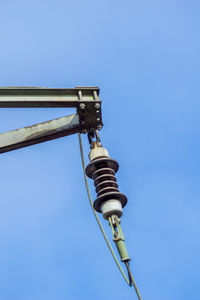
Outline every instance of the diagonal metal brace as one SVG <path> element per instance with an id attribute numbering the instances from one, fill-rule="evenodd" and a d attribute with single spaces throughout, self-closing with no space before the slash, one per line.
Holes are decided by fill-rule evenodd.
<path id="1" fill-rule="evenodd" d="M 76 133 L 80 131 L 79 118 L 78 114 L 73 114 L 68 116 L 67 116 L 56 119 L 41 123 L 30 126 L 15 130 L 0 134 L 0 153 L 4 153 L 9 151 L 36 144 L 54 139 L 62 137 Z"/>

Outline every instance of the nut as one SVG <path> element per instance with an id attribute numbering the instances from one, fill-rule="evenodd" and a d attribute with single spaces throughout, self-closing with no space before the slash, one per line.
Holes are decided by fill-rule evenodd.
<path id="1" fill-rule="evenodd" d="M 95 106 L 96 109 L 99 109 L 100 108 L 100 104 L 98 103 L 96 103 Z"/>
<path id="2" fill-rule="evenodd" d="M 81 103 L 80 106 L 81 111 L 84 111 L 85 107 L 85 104 L 83 103 Z"/>
<path id="3" fill-rule="evenodd" d="M 100 130 L 102 129 L 102 125 L 97 125 L 97 129 Z"/>

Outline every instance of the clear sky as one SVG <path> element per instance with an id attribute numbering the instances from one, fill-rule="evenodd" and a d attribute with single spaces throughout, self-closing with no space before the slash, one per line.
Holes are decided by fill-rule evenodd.
<path id="1" fill-rule="evenodd" d="M 199 143 L 200 90 L 199 86 L 200 70 L 200 2 L 180 0 L 127 1 L 101 0 L 14 1 L 2 0 L 0 6 L 1 10 L 0 27 L 1 44 L 0 51 L 0 86 L 40 86 L 55 87 L 100 86 L 103 105 L 103 120 L 105 125 L 101 133 L 103 145 L 108 148 L 111 156 L 119 161 L 120 169 L 117 174 L 120 190 L 128 196 L 129 202 L 125 208 L 122 223 L 129 253 L 132 258 L 131 267 L 144 300 L 199 300 L 200 253 L 200 191 L 199 187 L 200 173 Z M 79 138 L 75 135 L 0 155 L 0 175 L 1 189 L 0 212 L 0 300 L 107 300 L 136 299 L 134 291 L 127 286 L 120 274 L 105 244 L 88 203 L 82 173 L 78 142 Z M 0 109 L 0 132 L 10 130 L 66 115 L 72 111 L 65 109 Z M 86 160 L 89 149 L 86 137 L 83 137 Z M 107 233 L 111 237 L 107 222 L 101 218 Z M 93 200 L 95 196 L 93 185 L 91 181 Z"/>

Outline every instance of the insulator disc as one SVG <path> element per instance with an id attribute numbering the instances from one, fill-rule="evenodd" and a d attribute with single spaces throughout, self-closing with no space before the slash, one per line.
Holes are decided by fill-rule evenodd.
<path id="1" fill-rule="evenodd" d="M 116 182 L 116 177 L 114 175 L 108 174 L 104 174 L 106 175 L 102 175 L 96 178 L 96 180 L 94 182 L 95 187 L 100 183 L 104 181 L 108 180 Z"/>
<path id="2" fill-rule="evenodd" d="M 86 175 L 91 178 L 92 178 L 92 176 L 96 170 L 104 168 L 108 168 L 112 169 L 115 173 L 118 171 L 119 167 L 119 165 L 117 161 L 113 159 L 105 157 L 106 158 L 102 158 L 96 159 L 94 160 L 89 163 L 85 170 Z"/>
<path id="3" fill-rule="evenodd" d="M 93 173 L 92 178 L 94 180 L 98 177 L 105 174 L 109 174 L 115 176 L 115 171 L 113 169 L 109 168 L 100 168 L 102 169 L 98 169 Z"/>
<path id="4" fill-rule="evenodd" d="M 102 191 L 101 190 L 107 187 L 113 188 L 111 187 L 118 188 L 118 184 L 115 182 L 111 181 L 107 180 L 109 181 L 104 181 L 98 184 L 96 188 L 96 192 L 98 193 Z"/>
<path id="5" fill-rule="evenodd" d="M 127 201 L 127 197 L 123 194 L 119 192 L 109 192 L 101 195 L 94 201 L 93 206 L 96 211 L 101 212 L 100 208 L 102 203 L 109 200 L 114 199 L 118 199 L 121 203 L 123 208 L 126 205 Z"/>

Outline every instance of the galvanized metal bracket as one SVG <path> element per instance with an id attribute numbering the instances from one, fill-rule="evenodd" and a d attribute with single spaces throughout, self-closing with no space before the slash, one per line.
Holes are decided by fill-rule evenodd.
<path id="1" fill-rule="evenodd" d="M 93 100 L 91 101 L 84 100 L 84 93 L 85 89 L 77 87 L 80 104 L 77 108 L 77 112 L 79 116 L 80 125 L 83 133 L 96 131 L 96 129 L 100 130 L 101 129 L 103 125 L 102 121 L 101 106 L 101 101 L 99 98 L 99 89 L 93 90 Z"/>
<path id="2" fill-rule="evenodd" d="M 0 134 L 0 153 L 2 153 L 24 147 L 43 142 L 65 136 L 76 133 L 82 133 L 93 132 L 102 128 L 103 124 L 101 110 L 101 101 L 99 98 L 99 87 L 77 87 L 73 89 L 42 88 L 34 87 L 4 87 L 0 89 L 0 108 L 19 107 L 35 108 L 36 107 L 75 107 L 77 111 L 76 114 L 68 116 L 27 127 Z"/>

